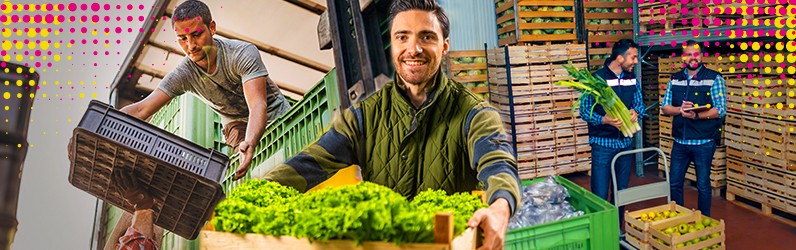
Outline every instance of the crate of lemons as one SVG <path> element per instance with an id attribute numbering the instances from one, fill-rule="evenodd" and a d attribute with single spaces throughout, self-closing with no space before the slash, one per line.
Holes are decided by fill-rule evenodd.
<path id="1" fill-rule="evenodd" d="M 673 202 L 668 203 L 668 204 L 652 207 L 631 212 L 626 211 L 624 217 L 624 226 L 626 234 L 626 238 L 629 243 L 640 249 L 650 249 L 648 242 L 651 238 L 649 232 L 651 227 L 670 221 L 675 220 L 676 217 L 687 216 L 694 214 L 693 210 L 680 206 Z"/>

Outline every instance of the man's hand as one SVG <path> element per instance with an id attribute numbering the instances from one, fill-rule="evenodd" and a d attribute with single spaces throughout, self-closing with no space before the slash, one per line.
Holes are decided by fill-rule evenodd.
<path id="1" fill-rule="evenodd" d="M 137 180 L 132 172 L 126 169 L 119 169 L 112 174 L 113 182 L 117 184 L 120 192 L 127 202 L 129 202 L 133 204 L 135 210 L 143 210 L 152 208 L 154 201 L 151 196 Z"/>
<path id="2" fill-rule="evenodd" d="M 241 153 L 240 158 L 240 166 L 236 171 L 233 180 L 237 180 L 245 176 L 249 168 L 252 161 L 255 146 L 250 143 L 246 141 L 244 141 L 239 144 L 238 148 L 238 152 Z"/>
<path id="3" fill-rule="evenodd" d="M 617 129 L 621 129 L 622 123 L 621 119 L 615 118 L 610 117 L 612 116 L 606 115 L 602 117 L 602 124 L 605 124 L 613 126 L 617 128 Z"/>
<path id="4" fill-rule="evenodd" d="M 695 112 L 691 111 L 685 111 L 684 109 L 693 107 L 693 103 L 688 101 L 683 101 L 683 102 L 679 109 L 680 113 L 681 116 L 685 118 L 692 119 L 694 119 L 696 115 Z"/>
<path id="5" fill-rule="evenodd" d="M 468 222 L 468 227 L 474 228 L 479 226 L 484 232 L 484 239 L 483 246 L 477 250 L 503 249 L 503 246 L 509 220 L 510 216 L 510 210 L 508 201 L 501 198 L 492 203 L 488 208 L 484 208 L 477 210 Z"/>
<path id="6" fill-rule="evenodd" d="M 629 112 L 631 116 L 631 122 L 637 122 L 638 117 L 638 113 L 633 109 L 632 109 L 630 110 L 629 111 Z"/>

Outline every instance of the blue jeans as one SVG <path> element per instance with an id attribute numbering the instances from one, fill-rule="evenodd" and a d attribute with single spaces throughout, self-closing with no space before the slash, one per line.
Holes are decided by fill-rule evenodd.
<path id="1" fill-rule="evenodd" d="M 670 190 L 672 198 L 677 204 L 684 206 L 684 200 L 683 191 L 684 179 L 690 162 L 694 161 L 697 182 L 698 196 L 698 208 L 704 216 L 710 216 L 711 202 L 712 196 L 710 182 L 710 171 L 712 164 L 713 157 L 716 147 L 715 141 L 700 145 L 685 145 L 675 142 L 672 149 L 671 156 L 670 183 Z"/>
<path id="2" fill-rule="evenodd" d="M 613 194 L 609 201 L 608 196 L 612 181 L 610 172 L 612 159 L 620 152 L 631 150 L 632 146 L 620 149 L 604 147 L 596 144 L 591 144 L 592 156 L 591 191 L 601 198 L 612 203 L 614 199 Z M 632 167 L 632 159 L 633 155 L 625 155 L 616 160 L 616 172 L 618 191 L 627 188 Z M 623 214 L 621 207 L 620 209 L 620 215 Z"/>

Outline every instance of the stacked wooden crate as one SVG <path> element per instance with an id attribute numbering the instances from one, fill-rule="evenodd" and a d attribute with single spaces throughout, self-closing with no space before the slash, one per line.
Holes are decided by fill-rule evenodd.
<path id="1" fill-rule="evenodd" d="M 726 160 L 727 150 L 723 139 L 717 142 L 717 147 L 714 153 L 710 173 L 710 179 L 712 190 L 712 194 L 716 196 L 720 195 L 720 190 L 726 186 L 727 172 L 727 165 Z M 659 88 L 658 97 L 662 104 L 665 92 L 672 74 L 679 72 L 683 70 L 683 65 L 682 58 L 678 56 L 674 56 L 666 58 L 658 58 L 658 63 L 659 73 L 658 78 Z M 672 123 L 673 117 L 659 113 L 659 146 L 665 153 L 671 168 L 671 151 L 674 144 L 674 140 L 672 136 Z M 710 59 L 706 57 L 703 61 L 706 68 L 717 70 L 727 63 L 728 59 Z M 697 182 L 693 163 L 691 163 L 686 174 L 686 179 L 693 182 Z M 663 161 L 662 156 L 659 156 L 659 170 L 663 170 Z"/>
<path id="2" fill-rule="evenodd" d="M 710 9 L 709 14 L 706 18 L 708 27 L 718 27 L 730 25 L 741 25 L 742 20 L 750 21 L 754 20 L 763 21 L 769 19 L 773 19 L 777 17 L 777 4 L 772 1 L 765 1 L 766 3 L 763 1 L 744 2 L 738 1 L 717 1 L 710 1 L 706 7 Z M 748 8 L 751 12 L 747 12 Z"/>
<path id="3" fill-rule="evenodd" d="M 575 1 L 557 0 L 495 0 L 497 20 L 498 42 L 499 46 L 512 45 L 539 44 L 564 43 L 577 41 L 576 30 L 575 13 L 574 9 Z"/>
<path id="4" fill-rule="evenodd" d="M 583 10 L 585 21 L 585 28 L 587 32 L 587 39 L 589 46 L 589 66 L 591 70 L 596 70 L 603 66 L 604 62 L 611 55 L 611 45 L 616 42 L 622 39 L 633 39 L 633 16 L 631 11 L 633 7 L 632 1 L 586 0 L 583 1 Z"/>
<path id="5" fill-rule="evenodd" d="M 752 204 L 764 214 L 776 217 L 777 211 L 791 215 L 790 220 L 786 220 L 792 225 L 796 224 L 792 219 L 796 214 L 796 133 L 793 129 L 796 125 L 793 118 L 796 113 L 790 105 L 796 101 L 791 94 L 796 88 L 777 76 L 768 76 L 761 74 L 754 78 L 739 78 L 728 81 L 728 114 L 726 122 L 726 138 L 728 161 L 728 179 L 727 200 L 740 199 Z"/>
<path id="6" fill-rule="evenodd" d="M 646 112 L 647 115 L 643 120 L 644 141 L 645 147 L 657 147 L 659 144 L 659 140 L 660 128 L 657 115 L 660 111 L 660 102 L 659 93 L 660 89 L 659 78 L 659 72 L 657 68 L 649 67 L 642 67 L 642 75 L 641 74 L 642 83 L 643 99 L 646 106 L 653 106 L 650 110 Z M 651 55 L 644 59 L 647 62 L 653 65 L 658 65 L 658 55 Z M 639 65 L 635 67 L 641 67 L 641 65 Z"/>
<path id="7" fill-rule="evenodd" d="M 694 30 L 707 28 L 707 23 L 700 21 L 706 18 L 702 11 L 706 5 L 700 1 L 693 1 L 685 3 L 673 3 L 667 0 L 639 0 L 639 11 L 640 33 L 647 34 L 650 32 L 659 32 L 663 31 L 668 32 L 688 30 Z M 699 22 L 691 22 L 694 20 L 699 20 Z"/>
<path id="8" fill-rule="evenodd" d="M 510 46 L 487 51 L 490 91 L 490 101 L 499 111 L 507 128 L 516 144 L 520 176 L 524 179 L 589 170 L 591 157 L 586 123 L 580 118 L 577 110 L 573 113 L 575 102 L 580 93 L 571 88 L 554 85 L 556 81 L 571 79 L 563 66 L 571 62 L 578 68 L 586 67 L 585 45 L 564 44 L 560 45 Z"/>
<path id="9" fill-rule="evenodd" d="M 486 55 L 484 50 L 468 50 L 466 51 L 450 51 L 447 53 L 445 62 L 448 76 L 455 81 L 463 85 L 478 95 L 485 99 L 488 99 L 488 91 L 489 93 L 487 78 Z"/>

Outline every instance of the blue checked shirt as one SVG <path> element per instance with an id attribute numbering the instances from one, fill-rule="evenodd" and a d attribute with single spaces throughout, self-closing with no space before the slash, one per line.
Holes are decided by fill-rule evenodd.
<path id="1" fill-rule="evenodd" d="M 602 124 L 602 120 L 603 116 L 596 113 L 591 113 L 591 106 L 596 102 L 593 96 L 582 96 L 579 110 L 581 118 L 589 124 L 596 126 Z M 626 148 L 631 146 L 633 142 L 633 137 L 612 138 L 595 137 L 589 136 L 589 144 L 596 144 L 604 147 L 618 149 Z M 643 101 L 641 85 L 637 83 L 632 105 L 625 105 L 638 112 L 638 122 L 645 116 L 644 112 L 645 108 Z M 622 79 L 624 72 L 616 78 Z"/>
<path id="2" fill-rule="evenodd" d="M 711 87 L 711 95 L 713 98 L 713 104 L 718 110 L 720 119 L 724 117 L 726 113 L 726 85 L 725 81 L 721 75 L 718 75 L 715 80 L 713 85 Z M 714 139 L 697 139 L 687 140 L 678 138 L 674 138 L 675 142 L 685 145 L 701 145 L 712 141 Z M 668 84 L 661 107 L 672 104 L 671 95 L 671 80 Z M 692 76 L 686 73 L 687 80 L 691 80 Z M 697 72 L 703 68 L 700 67 Z"/>

